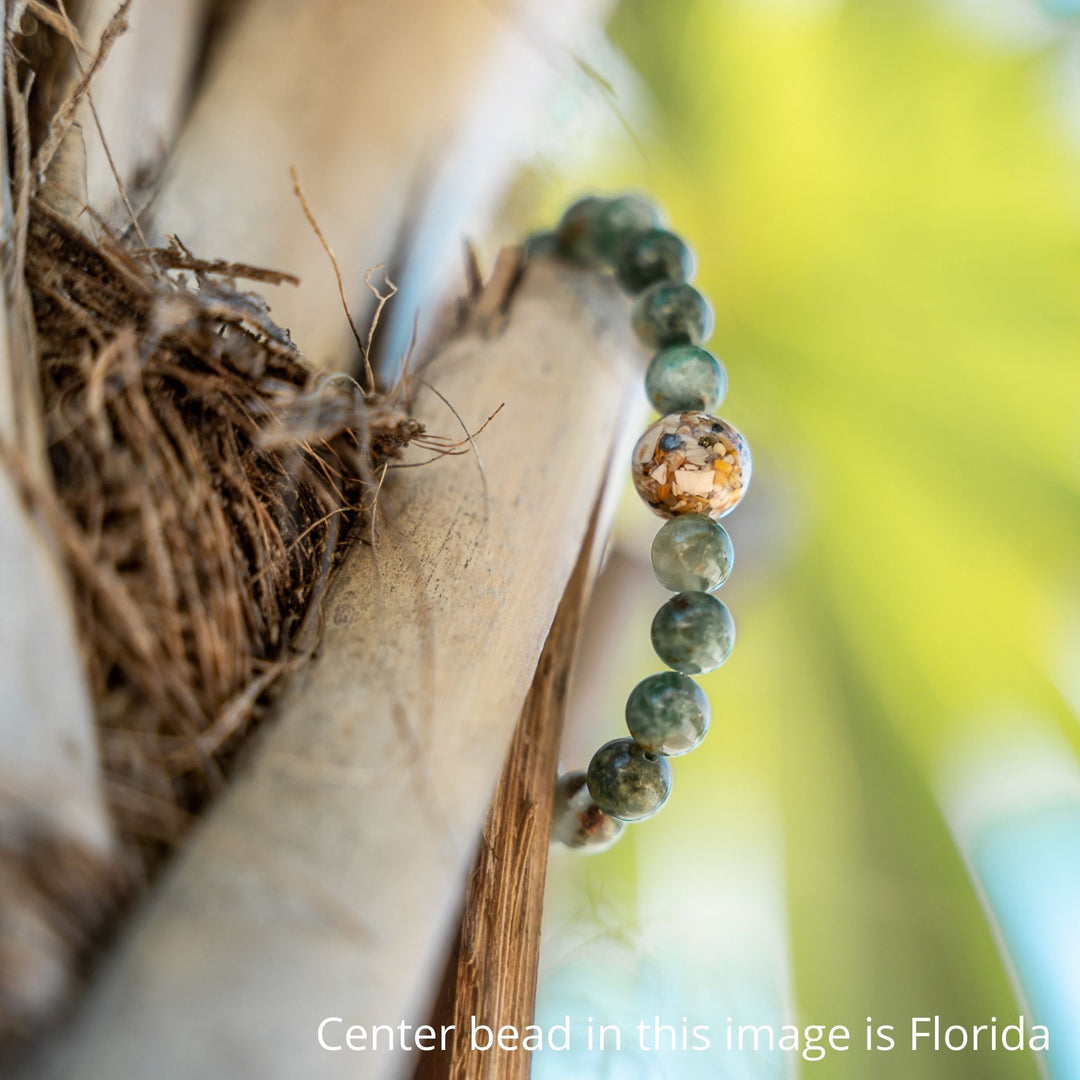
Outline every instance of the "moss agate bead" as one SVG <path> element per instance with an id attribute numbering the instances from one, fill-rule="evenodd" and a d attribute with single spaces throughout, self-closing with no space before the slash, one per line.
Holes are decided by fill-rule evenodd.
<path id="1" fill-rule="evenodd" d="M 594 754 L 587 771 L 587 788 L 600 809 L 616 818 L 626 821 L 637 821 L 647 818 L 659 810 L 669 796 L 672 781 L 671 768 L 666 758 L 650 755 L 631 738 L 620 738 L 606 743 Z"/>
<path id="2" fill-rule="evenodd" d="M 666 230 L 652 228 L 632 239 L 617 262 L 616 271 L 619 281 L 628 292 L 636 293 L 659 281 L 685 281 L 693 276 L 695 261 L 691 249 L 676 235 Z"/>
<path id="3" fill-rule="evenodd" d="M 653 647 L 662 661 L 674 670 L 691 675 L 707 673 L 721 666 L 729 658 L 735 639 L 734 621 L 727 607 L 713 595 L 703 592 L 684 592 L 676 595 L 659 609 L 652 622 L 651 635 Z"/>
<path id="4" fill-rule="evenodd" d="M 611 816 L 599 808 L 588 790 L 586 774 L 583 770 L 561 775 L 557 781 L 552 823 L 552 838 L 571 848 L 593 853 L 599 853 L 611 847 L 619 837 L 625 827 L 625 822 Z"/>
<path id="5" fill-rule="evenodd" d="M 698 346 L 685 344 L 666 347 L 658 352 L 651 361 L 646 374 L 645 389 L 650 402 L 661 415 L 693 411 L 713 413 L 727 393 L 727 377 L 725 369 L 712 354 Z"/>
<path id="6" fill-rule="evenodd" d="M 692 286 L 684 282 L 661 281 L 650 286 L 639 296 L 632 309 L 632 323 L 635 334 L 647 346 L 658 349 L 677 344 L 699 344 L 711 335 L 713 327 L 713 313 L 708 301 Z"/>
<path id="7" fill-rule="evenodd" d="M 600 259 L 612 266 L 616 266 L 627 248 L 641 235 L 659 224 L 659 218 L 656 208 L 646 199 L 633 195 L 624 195 L 609 200 L 597 211 L 594 232 L 595 250 Z"/>
<path id="8" fill-rule="evenodd" d="M 669 520 L 660 529 L 652 542 L 651 559 L 656 578 L 666 588 L 676 592 L 702 591 L 711 593 L 727 580 L 734 562 L 734 548 L 727 532 L 722 525 L 703 515 L 687 514 Z"/>
<path id="9" fill-rule="evenodd" d="M 562 255 L 577 262 L 587 263 L 597 260 L 596 233 L 598 218 L 610 200 L 596 196 L 588 196 L 573 203 L 564 213 L 556 229 L 556 234 L 559 250 Z"/>
<path id="10" fill-rule="evenodd" d="M 717 520 L 730 512 L 741 500 L 750 482 L 752 465 L 749 447 L 739 432 L 725 421 L 704 413 L 688 412 L 665 416 L 649 427 L 635 445 L 632 457 L 632 476 L 639 495 L 660 517 L 673 517 L 685 514 L 700 514 Z"/>
<path id="11" fill-rule="evenodd" d="M 663 672 L 645 678 L 631 692 L 626 703 L 626 723 L 632 737 L 646 752 L 667 756 L 682 755 L 696 748 L 704 738 L 709 728 L 710 708 L 706 695 L 694 681 L 685 675 L 674 672 Z"/>

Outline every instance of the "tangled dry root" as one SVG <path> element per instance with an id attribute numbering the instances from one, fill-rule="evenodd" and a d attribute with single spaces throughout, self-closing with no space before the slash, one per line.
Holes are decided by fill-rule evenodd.
<path id="1" fill-rule="evenodd" d="M 273 281 L 286 277 L 230 264 L 200 262 L 181 248 L 131 253 L 110 239 L 96 244 L 42 206 L 32 210 L 26 250 L 26 277 L 38 330 L 44 415 L 56 490 L 45 507 L 70 568 L 87 671 L 96 708 L 108 800 L 135 874 L 144 875 L 179 839 L 210 796 L 223 784 L 236 749 L 262 711 L 275 681 L 309 652 L 316 639 L 316 603 L 345 537 L 370 508 L 379 469 L 423 430 L 392 402 L 362 392 L 351 378 L 316 374 L 270 317 L 259 296 L 238 291 L 230 279 L 241 275 Z"/>

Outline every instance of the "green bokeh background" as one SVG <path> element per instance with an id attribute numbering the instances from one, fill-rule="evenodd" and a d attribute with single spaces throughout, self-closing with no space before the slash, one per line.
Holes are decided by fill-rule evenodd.
<path id="1" fill-rule="evenodd" d="M 943 766 L 1003 737 L 1055 739 L 1066 768 L 1074 768 L 1080 735 L 1067 687 L 1080 614 L 1080 164 L 1061 89 L 1070 24 L 1047 21 L 1042 35 L 1009 44 L 951 15 L 947 4 L 898 0 L 803 4 L 736 0 L 623 0 L 608 31 L 644 83 L 652 112 L 630 119 L 586 175 L 544 177 L 547 216 L 582 190 L 647 189 L 699 253 L 698 286 L 713 299 L 718 323 L 710 346 L 727 362 L 732 390 L 720 411 L 750 437 L 756 476 L 745 504 L 731 517 L 737 571 L 723 593 L 740 626 L 733 660 L 703 681 L 714 705 L 714 729 L 702 750 L 676 763 L 676 788 L 664 813 L 594 860 L 553 860 L 542 1007 L 551 1017 L 627 993 L 640 1005 L 661 982 L 679 1016 L 703 1002 L 680 960 L 665 970 L 681 927 L 643 919 L 637 898 L 652 873 L 681 874 L 692 892 L 698 853 L 738 839 L 743 826 L 731 788 L 744 780 L 767 809 L 747 815 L 751 832 L 775 812 L 789 985 L 772 994 L 785 1017 L 859 1027 L 869 1013 L 884 1022 L 937 1013 L 967 1026 L 1026 1011 L 1001 943 L 941 807 Z M 761 1076 L 1003 1078 L 1040 1076 L 1035 1054 L 908 1054 L 901 1046 L 888 1055 L 834 1054 L 814 1066 L 766 1059 L 641 1066 L 626 1056 L 570 1065 L 539 1055 L 536 1076 Z M 647 605 L 616 642 L 619 693 L 658 666 L 647 648 Z M 619 733 L 621 701 L 613 697 L 605 738 Z M 1064 1057 L 1051 1075 L 1070 1080 Z"/>

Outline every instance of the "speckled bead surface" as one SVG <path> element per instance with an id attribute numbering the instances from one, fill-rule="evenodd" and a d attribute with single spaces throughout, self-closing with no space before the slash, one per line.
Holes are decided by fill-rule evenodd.
<path id="1" fill-rule="evenodd" d="M 716 669 L 729 658 L 735 639 L 734 621 L 726 606 L 713 595 L 703 592 L 684 592 L 676 595 L 658 610 L 652 622 L 651 635 L 653 647 L 662 661 L 676 671 L 691 675 L 703 674 Z"/>
<path id="2" fill-rule="evenodd" d="M 632 737 L 644 750 L 655 755 L 678 756 L 697 748 L 707 733 L 710 717 L 710 708 L 706 695 L 692 679 L 680 673 L 663 672 L 645 678 L 631 691 L 626 704 L 626 723 Z"/>
<path id="3" fill-rule="evenodd" d="M 651 561 L 657 579 L 664 587 L 676 592 L 696 591 L 712 592 L 727 580 L 734 563 L 734 550 L 730 537 L 722 525 L 703 515 L 689 514 L 670 519 L 660 529 L 652 542 Z"/>
<path id="4" fill-rule="evenodd" d="M 625 827 L 625 822 L 611 816 L 599 808 L 588 790 L 586 773 L 581 770 L 559 776 L 556 786 L 552 823 L 552 837 L 571 848 L 591 853 L 599 853 L 611 847 L 619 837 Z"/>
<path id="5" fill-rule="evenodd" d="M 607 200 L 606 204 L 597 211 L 594 236 L 596 252 L 600 259 L 612 267 L 616 266 L 629 245 L 641 235 L 659 224 L 659 216 L 654 204 L 637 195 L 624 195 Z"/>
<path id="6" fill-rule="evenodd" d="M 602 210 L 606 207 L 609 200 L 598 196 L 588 196 L 574 202 L 564 213 L 556 229 L 559 250 L 562 255 L 577 262 L 587 263 L 597 260 L 596 237 L 596 230 L 598 218 Z"/>
<path id="7" fill-rule="evenodd" d="M 691 249 L 676 235 L 666 230 L 653 228 L 638 235 L 629 242 L 616 266 L 616 273 L 620 282 L 629 292 L 636 293 L 659 281 L 685 281 L 693 276 L 695 261 Z"/>
<path id="8" fill-rule="evenodd" d="M 658 811 L 669 796 L 672 781 L 670 765 L 665 757 L 650 755 L 631 738 L 619 738 L 606 743 L 594 754 L 587 771 L 588 790 L 599 807 L 612 816 L 625 821 L 638 821 L 646 818 Z"/>
<path id="9" fill-rule="evenodd" d="M 684 282 L 661 281 L 649 286 L 638 298 L 632 310 L 633 331 L 646 346 L 657 349 L 676 344 L 699 344 L 711 335 L 713 327 L 713 313 L 708 301 L 692 286 Z"/>
<path id="10" fill-rule="evenodd" d="M 749 447 L 736 429 L 722 420 L 704 413 L 688 412 L 665 416 L 649 427 L 636 444 L 632 456 L 632 473 L 636 491 L 659 516 L 670 517 L 686 514 L 702 514 L 716 520 L 731 512 L 742 498 L 750 482 L 752 465 Z"/>
<path id="11" fill-rule="evenodd" d="M 662 415 L 692 411 L 713 413 L 727 394 L 727 376 L 724 367 L 712 354 L 698 346 L 685 344 L 670 346 L 659 351 L 653 358 L 646 373 L 645 388 L 651 404 Z"/>

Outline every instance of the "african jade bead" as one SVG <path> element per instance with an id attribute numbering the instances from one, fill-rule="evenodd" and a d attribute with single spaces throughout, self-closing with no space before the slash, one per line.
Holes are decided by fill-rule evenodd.
<path id="1" fill-rule="evenodd" d="M 708 301 L 692 286 L 684 282 L 659 281 L 642 292 L 633 306 L 631 317 L 634 332 L 645 345 L 657 349 L 676 344 L 699 344 L 711 335 L 713 327 L 713 313 Z"/>
<path id="2" fill-rule="evenodd" d="M 659 516 L 670 517 L 694 513 L 718 519 L 729 513 L 742 498 L 750 482 L 752 464 L 749 448 L 737 430 L 722 420 L 704 413 L 686 412 L 665 416 L 649 427 L 636 444 L 632 456 L 632 476 L 639 495 Z"/>
<path id="3" fill-rule="evenodd" d="M 625 822 L 611 816 L 599 808 L 588 790 L 586 772 L 576 771 L 559 777 L 556 786 L 552 825 L 552 836 L 569 847 L 593 853 L 601 852 L 613 845 L 625 827 Z"/>
<path id="4" fill-rule="evenodd" d="M 628 697 L 625 711 L 627 727 L 634 740 L 647 752 L 667 756 L 679 756 L 696 748 L 704 738 L 708 730 L 710 715 L 709 703 L 702 689 L 686 675 L 674 672 L 662 672 L 648 677 L 636 685 Z"/>
<path id="5" fill-rule="evenodd" d="M 610 741 L 599 748 L 590 762 L 587 773 L 588 790 L 599 807 L 608 814 L 625 821 L 638 821 L 650 816 L 660 809 L 669 795 L 672 781 L 670 765 L 665 757 L 650 755 L 631 738 L 621 738 Z"/>
<path id="6" fill-rule="evenodd" d="M 712 354 L 698 346 L 684 344 L 665 347 L 653 357 L 646 374 L 645 389 L 650 402 L 661 415 L 687 411 L 714 412 L 727 394 L 727 376 L 724 367 Z"/>
<path id="7" fill-rule="evenodd" d="M 655 575 L 664 587 L 676 592 L 698 591 L 711 593 L 727 580 L 734 562 L 734 548 L 727 532 L 722 525 L 703 515 L 687 514 L 670 519 L 660 529 L 652 542 L 651 559 Z"/>
<path id="8" fill-rule="evenodd" d="M 593 236 L 595 250 L 600 259 L 612 266 L 616 266 L 626 250 L 641 234 L 659 225 L 659 217 L 656 208 L 647 200 L 637 195 L 623 195 L 609 200 L 596 212 Z"/>
<path id="9" fill-rule="evenodd" d="M 561 254 L 578 262 L 590 262 L 596 260 L 595 233 L 597 216 L 609 200 L 596 196 L 588 196 L 576 201 L 564 213 L 556 229 L 556 234 Z"/>
<path id="10" fill-rule="evenodd" d="M 654 650 L 663 662 L 675 670 L 690 675 L 707 673 L 721 666 L 729 658 L 735 639 L 734 621 L 727 607 L 712 594 L 695 591 L 679 593 L 664 604 L 655 614 L 651 628 L 651 637 Z"/>
<path id="11" fill-rule="evenodd" d="M 659 280 L 684 281 L 693 276 L 695 261 L 691 249 L 676 235 L 666 230 L 654 228 L 644 232 L 632 239 L 625 249 L 616 266 L 617 277 L 624 288 L 636 294 Z"/>

